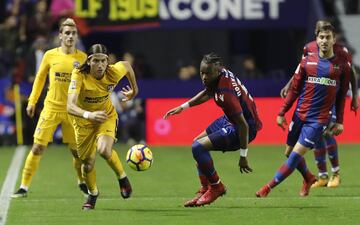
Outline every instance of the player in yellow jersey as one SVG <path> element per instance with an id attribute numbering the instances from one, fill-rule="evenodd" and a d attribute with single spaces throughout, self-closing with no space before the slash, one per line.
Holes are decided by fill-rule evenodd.
<path id="1" fill-rule="evenodd" d="M 44 104 L 44 107 L 40 115 L 34 135 L 34 142 L 25 162 L 22 174 L 21 186 L 12 196 L 13 198 L 26 197 L 32 179 L 38 168 L 41 157 L 46 149 L 49 142 L 52 142 L 55 130 L 61 123 L 63 138 L 63 142 L 67 143 L 73 155 L 73 164 L 77 172 L 79 187 L 83 192 L 87 193 L 87 188 L 81 173 L 81 162 L 77 154 L 75 136 L 71 121 L 67 112 L 67 94 L 72 70 L 77 67 L 85 61 L 87 57 L 85 53 L 75 48 L 77 37 L 77 29 L 74 20 L 69 18 L 60 24 L 59 34 L 59 38 L 61 42 L 60 47 L 49 50 L 45 53 L 35 79 L 26 110 L 28 115 L 33 118 L 37 102 L 42 91 L 47 77 L 49 81 L 49 85 Z"/>
<path id="2" fill-rule="evenodd" d="M 122 61 L 116 63 L 112 65 L 108 65 L 108 52 L 105 46 L 101 44 L 95 44 L 89 49 L 87 61 L 80 68 L 73 71 L 69 88 L 68 97 L 68 112 L 73 115 L 73 123 L 75 130 L 78 154 L 82 161 L 82 170 L 84 179 L 89 190 L 88 198 L 82 208 L 85 210 L 94 209 L 99 192 L 96 184 L 95 159 L 96 152 L 98 152 L 107 162 L 117 176 L 121 195 L 124 199 L 130 197 L 132 190 L 131 186 L 117 154 L 113 147 L 113 145 L 116 140 L 116 133 L 118 117 L 115 108 L 112 104 L 110 96 L 114 88 L 125 75 L 131 85 L 122 89 L 122 93 L 125 97 L 125 101 L 134 98 L 138 92 L 134 71 L 128 62 Z"/>

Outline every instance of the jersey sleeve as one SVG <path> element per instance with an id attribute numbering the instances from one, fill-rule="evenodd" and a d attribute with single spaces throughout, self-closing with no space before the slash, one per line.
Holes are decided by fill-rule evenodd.
<path id="1" fill-rule="evenodd" d="M 30 96 L 29 95 L 28 104 L 31 105 L 36 105 L 37 102 L 39 98 L 44 87 L 48 73 L 49 73 L 50 65 L 49 61 L 50 59 L 48 52 L 47 51 L 44 55 L 35 78 L 35 79 Z"/>
<path id="2" fill-rule="evenodd" d="M 303 58 L 297 68 L 294 75 L 293 74 L 293 79 L 291 83 L 290 88 L 282 106 L 278 115 L 280 116 L 284 116 L 287 111 L 291 108 L 293 104 L 300 94 L 302 88 L 304 84 L 305 74 L 306 76 L 305 68 L 306 58 Z"/>
<path id="3" fill-rule="evenodd" d="M 80 73 L 78 69 L 74 69 L 72 72 L 71 79 L 68 91 L 68 94 L 79 94 L 81 89 L 83 78 L 84 75 Z"/>
<path id="4" fill-rule="evenodd" d="M 336 122 L 342 124 L 343 122 L 343 118 L 345 105 L 346 95 L 349 88 L 350 75 L 351 67 L 350 62 L 346 62 L 345 67 L 343 73 L 341 77 L 340 83 L 340 87 L 337 93 L 336 98 L 335 104 L 336 110 Z"/>
<path id="5" fill-rule="evenodd" d="M 118 62 L 117 63 L 113 65 L 114 71 L 115 69 L 115 75 L 114 73 L 115 77 L 114 78 L 116 83 L 122 79 L 127 73 L 128 72 L 126 68 L 123 63 L 123 62 L 120 61 Z"/>

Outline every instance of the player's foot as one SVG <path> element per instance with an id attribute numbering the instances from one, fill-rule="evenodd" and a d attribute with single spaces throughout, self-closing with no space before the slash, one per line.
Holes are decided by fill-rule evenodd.
<path id="1" fill-rule="evenodd" d="M 96 196 L 94 195 L 88 194 L 87 201 L 83 204 L 82 209 L 85 210 L 91 210 L 95 208 L 96 201 L 98 196 L 99 196 L 99 192 Z"/>
<path id="2" fill-rule="evenodd" d="M 341 181 L 339 173 L 334 173 L 331 177 L 327 185 L 327 187 L 335 188 L 335 187 L 339 186 L 339 185 Z"/>
<path id="3" fill-rule="evenodd" d="M 306 181 L 304 179 L 303 184 L 303 185 L 301 189 L 299 194 L 301 197 L 305 197 L 309 195 L 310 189 L 313 184 L 317 181 L 315 176 L 312 175 L 312 177 Z"/>
<path id="4" fill-rule="evenodd" d="M 219 184 L 211 185 L 209 185 L 209 187 L 207 191 L 200 197 L 196 203 L 196 206 L 202 206 L 208 204 L 210 204 L 216 200 L 217 198 L 226 194 L 226 187 L 220 182 Z"/>
<path id="5" fill-rule="evenodd" d="M 11 198 L 22 198 L 27 197 L 27 191 L 25 189 L 21 188 L 19 188 L 16 192 L 11 195 Z"/>
<path id="6" fill-rule="evenodd" d="M 256 196 L 259 198 L 263 198 L 268 197 L 266 196 L 270 193 L 271 189 L 267 183 L 266 185 L 265 185 L 260 189 L 256 192 Z"/>
<path id="7" fill-rule="evenodd" d="M 184 204 L 185 207 L 194 207 L 196 206 L 196 202 L 200 199 L 201 196 L 205 194 L 205 193 L 208 189 L 208 187 L 201 186 L 200 188 L 193 199 L 189 200 L 186 202 Z"/>
<path id="8" fill-rule="evenodd" d="M 328 175 L 326 174 L 322 175 L 319 178 L 311 187 L 312 188 L 326 187 L 328 183 L 329 179 Z"/>
<path id="9" fill-rule="evenodd" d="M 125 199 L 129 198 L 130 197 L 132 192 L 132 188 L 128 178 L 127 177 L 123 177 L 125 178 L 119 179 L 119 183 L 121 196 Z"/>
<path id="10" fill-rule="evenodd" d="M 87 197 L 88 193 L 88 189 L 86 184 L 84 183 L 80 183 L 78 184 L 79 188 L 83 194 Z"/>

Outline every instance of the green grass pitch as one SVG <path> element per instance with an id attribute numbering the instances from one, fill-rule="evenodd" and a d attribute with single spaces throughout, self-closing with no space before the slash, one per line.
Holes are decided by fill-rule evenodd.
<path id="1" fill-rule="evenodd" d="M 251 225 L 312 224 L 317 225 L 360 224 L 360 186 L 359 145 L 340 145 L 341 176 L 342 182 L 338 188 L 331 188 L 312 189 L 309 197 L 303 198 L 298 196 L 302 181 L 300 174 L 295 171 L 293 175 L 271 192 L 267 199 L 257 199 L 254 192 L 272 178 L 274 174 L 286 158 L 283 155 L 284 146 L 250 146 L 248 161 L 253 170 L 253 174 L 240 174 L 237 165 L 239 156 L 238 152 L 223 153 L 219 152 L 212 152 L 216 168 L 221 178 L 228 190 L 227 194 L 209 206 L 198 208 L 183 208 L 183 202 L 192 197 L 199 186 L 195 166 L 190 147 L 150 147 L 154 155 L 154 163 L 150 170 L 142 172 L 132 171 L 128 166 L 124 165 L 133 187 L 133 194 L 130 199 L 124 200 L 120 196 L 115 176 L 104 160 L 98 154 L 96 163 L 97 175 L 97 181 L 100 193 L 95 211 L 82 211 L 81 207 L 85 199 L 78 189 L 70 153 L 65 146 L 51 146 L 43 156 L 38 172 L 34 178 L 27 198 L 11 200 L 6 225 L 110 225 L 114 224 L 159 225 L 165 224 L 170 225 L 176 224 L 185 225 L 217 224 L 226 225 L 238 224 Z M 3 146 L 0 150 L 0 182 L 3 184 L 14 148 Z M 313 153 L 309 152 L 306 156 L 308 165 L 312 172 L 316 172 Z M 127 147 L 116 145 L 123 164 Z M 20 180 L 20 175 L 16 187 L 18 187 Z"/>

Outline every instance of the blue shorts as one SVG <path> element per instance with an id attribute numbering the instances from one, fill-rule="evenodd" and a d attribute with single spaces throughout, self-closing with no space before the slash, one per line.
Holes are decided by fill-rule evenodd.
<path id="1" fill-rule="evenodd" d="M 214 150 L 226 152 L 224 151 L 234 151 L 240 149 L 240 144 L 239 135 L 236 126 L 231 123 L 225 115 L 224 115 L 213 122 L 206 130 L 206 132 L 214 148 Z M 249 127 L 249 143 L 256 138 L 257 131 L 255 125 L 256 124 L 248 123 Z"/>
<path id="2" fill-rule="evenodd" d="M 294 113 L 292 120 L 289 126 L 289 132 L 287 138 L 287 145 L 292 146 L 296 146 L 294 145 L 298 142 L 304 146 L 310 148 L 314 148 L 315 144 L 319 141 L 322 136 L 323 132 L 326 128 L 326 124 L 324 124 L 313 122 L 305 122 L 299 119 L 297 115 Z"/>

